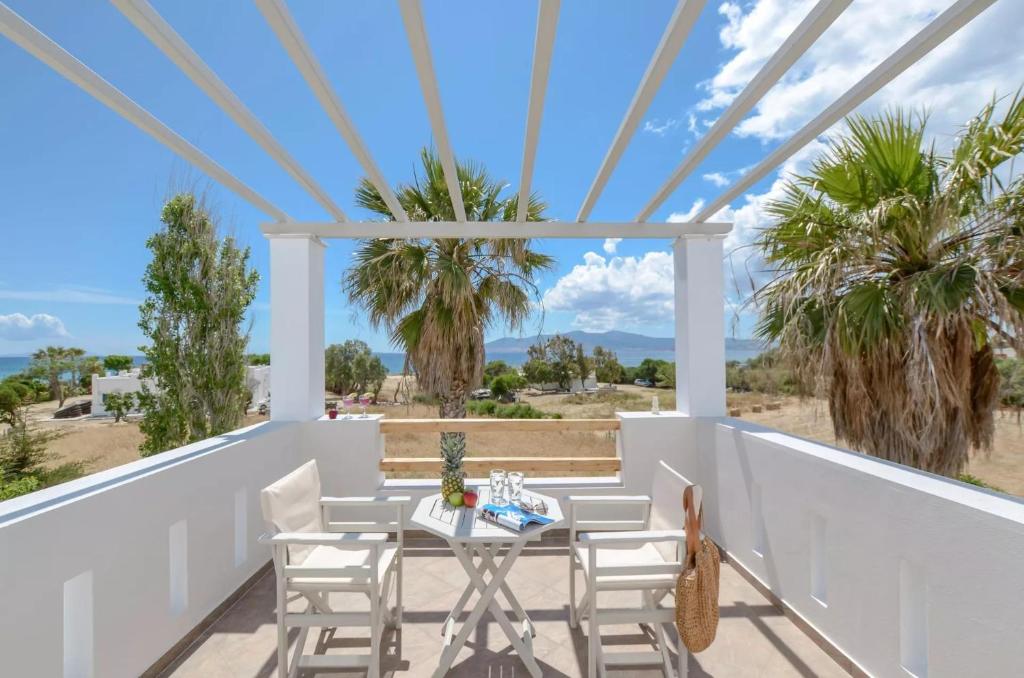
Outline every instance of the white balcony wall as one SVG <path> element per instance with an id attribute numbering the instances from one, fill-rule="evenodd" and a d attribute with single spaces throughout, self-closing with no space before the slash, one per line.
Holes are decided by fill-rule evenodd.
<path id="1" fill-rule="evenodd" d="M 681 471 L 705 485 L 706 530 L 737 561 L 867 673 L 878 676 L 1019 676 L 1024 662 L 1024 612 L 1024 502 L 733 419 L 700 419 L 691 447 L 685 451 Z"/>
<path id="2" fill-rule="evenodd" d="M 707 532 L 799 615 L 871 675 L 884 676 L 1016 675 L 1024 660 L 1020 603 L 1024 580 L 1024 503 L 731 419 L 696 419 L 677 413 L 622 413 L 617 447 L 624 467 L 619 478 L 539 479 L 535 482 L 550 494 L 648 493 L 657 460 L 664 459 L 704 487 Z M 134 677 L 153 664 L 270 559 L 268 550 L 255 541 L 263 529 L 258 490 L 310 458 L 318 459 L 326 494 L 403 493 L 418 497 L 436 491 L 431 481 L 384 481 L 377 465 L 386 444 L 379 432 L 379 417 L 343 421 L 269 422 L 0 504 L 0 656 L 4 656 L 4 675 Z"/>
<path id="3" fill-rule="evenodd" d="M 385 486 L 377 465 L 384 448 L 377 414 L 364 419 L 265 423 L 172 451 L 0 504 L 0 598 L 5 604 L 0 619 L 0 656 L 4 657 L 4 676 L 135 677 L 151 666 L 270 559 L 269 550 L 255 541 L 263 530 L 258 491 L 312 457 L 319 461 L 325 494 L 365 495 L 390 492 L 422 496 L 436 491 L 428 480 L 415 486 Z M 546 481 L 554 494 L 598 492 L 648 492 L 653 466 L 659 458 L 680 454 L 678 441 L 690 420 L 670 412 L 662 415 L 624 414 L 619 448 L 624 460 L 623 479 L 557 479 Z"/>
<path id="4" fill-rule="evenodd" d="M 439 480 L 386 480 L 378 467 L 385 450 L 386 436 L 379 433 L 380 415 L 371 415 L 365 419 L 359 418 L 330 420 L 326 417 L 301 424 L 303 447 L 318 461 L 324 493 L 338 495 L 363 495 L 373 492 L 408 495 L 418 498 L 438 491 Z M 646 494 L 650 492 L 655 467 L 661 458 L 677 465 L 681 460 L 684 447 L 681 441 L 693 435 L 692 419 L 676 412 L 665 412 L 658 415 L 642 412 L 617 413 L 621 423 L 617 445 L 623 468 L 618 477 L 587 478 L 583 477 L 527 479 L 527 484 L 558 496 L 571 493 Z M 427 457 L 439 454 L 437 446 L 426 446 L 417 452 L 417 456 Z M 508 449 L 508 456 L 529 455 L 529 450 Z M 469 479 L 470 482 L 485 482 L 485 479 Z M 432 440 L 432 436 L 424 435 L 424 440 Z"/>
<path id="5" fill-rule="evenodd" d="M 111 678 L 137 676 L 148 668 L 268 561 L 269 553 L 255 541 L 263 529 L 258 490 L 302 463 L 295 424 L 266 423 L 198 443 L 0 504 L 0 653 L 3 676 Z M 236 548 L 236 529 L 240 522 L 248 543 L 244 549 Z"/>

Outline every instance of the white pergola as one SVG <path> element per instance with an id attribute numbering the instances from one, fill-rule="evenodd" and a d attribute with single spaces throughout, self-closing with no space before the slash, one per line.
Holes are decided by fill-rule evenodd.
<path id="1" fill-rule="evenodd" d="M 372 183 L 377 187 L 396 219 L 391 222 L 351 222 L 330 196 L 146 0 L 110 0 L 113 4 L 319 203 L 333 220 L 317 222 L 297 222 L 0 2 L 0 33 L 273 219 L 260 227 L 270 242 L 271 328 L 273 419 L 311 420 L 323 415 L 324 369 L 324 238 L 518 237 L 523 238 L 666 238 L 674 240 L 677 409 L 690 416 L 721 416 L 725 414 L 723 274 L 723 240 L 732 225 L 708 221 L 719 211 L 995 2 L 991 0 L 957 0 L 701 211 L 690 223 L 649 222 L 649 218 L 845 10 L 852 0 L 820 0 L 629 223 L 588 222 L 590 214 L 705 5 L 705 0 L 679 0 L 574 221 L 526 222 L 526 207 L 531 185 L 561 0 L 539 0 L 516 222 L 470 222 L 466 216 L 419 0 L 397 0 L 457 219 L 453 222 L 412 222 L 397 201 L 283 0 L 253 0 Z"/>

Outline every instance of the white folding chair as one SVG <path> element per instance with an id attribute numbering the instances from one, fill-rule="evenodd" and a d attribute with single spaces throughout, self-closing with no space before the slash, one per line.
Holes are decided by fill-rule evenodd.
<path id="1" fill-rule="evenodd" d="M 261 491 L 261 507 L 268 531 L 260 540 L 272 546 L 277 583 L 278 677 L 295 676 L 301 668 L 328 670 L 366 667 L 371 678 L 379 676 L 380 639 L 385 622 L 399 628 L 402 616 L 402 558 L 404 507 L 410 503 L 410 497 L 320 497 L 321 487 L 316 461 L 310 461 Z M 310 626 L 328 629 L 366 626 L 370 632 L 370 650 L 368 654 L 326 655 L 302 654 Z M 395 510 L 394 522 L 331 522 L 331 509 L 357 507 Z M 369 599 L 369 612 L 340 611 L 331 607 L 330 593 L 364 593 Z M 288 613 L 287 598 L 289 592 L 299 593 L 309 602 L 303 613 Z M 292 660 L 288 662 L 288 628 L 300 627 Z M 395 605 L 391 610 L 387 604 L 393 586 Z M 389 531 L 398 534 L 395 542 L 388 542 Z"/>
<path id="2" fill-rule="evenodd" d="M 661 460 L 655 472 L 651 496 L 568 496 L 570 529 L 570 625 L 575 628 L 586 618 L 588 632 L 588 677 L 604 676 L 609 668 L 661 664 L 667 678 L 675 676 L 669 651 L 669 636 L 676 632 L 665 633 L 665 625 L 674 622 L 674 596 L 665 607 L 662 599 L 674 593 L 677 579 L 683 568 L 685 551 L 683 492 L 691 483 Z M 653 631 L 658 650 L 646 652 L 604 652 L 601 645 L 601 625 L 647 624 Z M 597 506 L 640 507 L 643 515 L 636 521 L 609 521 L 579 520 L 580 509 Z M 598 592 L 639 591 L 640 606 L 635 608 L 598 608 Z M 685 676 L 687 671 L 687 651 L 676 635 L 678 677 Z M 583 600 L 576 604 L 576 571 L 582 571 L 585 590 Z M 624 523 L 635 523 L 643 529 L 634 531 L 580 531 L 615 528 Z M 694 497 L 698 512 L 702 498 L 701 487 L 694 485 Z"/>

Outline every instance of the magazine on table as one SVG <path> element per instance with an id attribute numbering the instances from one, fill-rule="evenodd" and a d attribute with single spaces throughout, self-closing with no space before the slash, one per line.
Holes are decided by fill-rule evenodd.
<path id="1" fill-rule="evenodd" d="M 521 531 L 532 525 L 547 525 L 553 522 L 553 519 L 530 511 L 525 510 L 514 504 L 499 506 L 489 503 L 481 507 L 481 517 L 486 520 L 517 531 Z"/>

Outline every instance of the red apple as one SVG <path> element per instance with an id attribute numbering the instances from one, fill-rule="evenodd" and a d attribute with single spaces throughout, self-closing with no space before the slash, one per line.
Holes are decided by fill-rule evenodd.
<path id="1" fill-rule="evenodd" d="M 463 493 L 463 501 L 465 506 L 470 508 L 474 508 L 477 502 L 478 496 L 476 492 L 471 490 L 468 490 Z"/>

